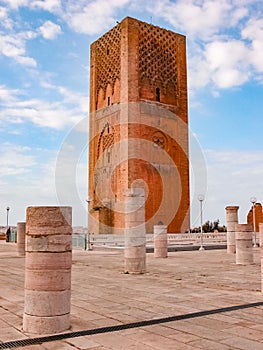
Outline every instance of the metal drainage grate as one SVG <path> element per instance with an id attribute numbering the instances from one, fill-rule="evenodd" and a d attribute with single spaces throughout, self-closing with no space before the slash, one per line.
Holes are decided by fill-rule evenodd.
<path id="1" fill-rule="evenodd" d="M 72 338 L 103 333 L 107 333 L 119 331 L 129 329 L 148 326 L 182 320 L 200 317 L 215 314 L 240 310 L 254 307 L 263 306 L 263 302 L 257 302 L 255 303 L 245 304 L 203 311 L 162 318 L 131 323 L 118 325 L 86 330 L 75 332 L 71 332 L 60 334 L 48 336 L 39 337 L 0 343 L 0 349 L 9 349 L 13 348 L 39 344 L 47 342 Z"/>

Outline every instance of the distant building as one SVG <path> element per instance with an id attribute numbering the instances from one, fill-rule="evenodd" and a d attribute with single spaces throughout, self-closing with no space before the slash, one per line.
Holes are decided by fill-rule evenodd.
<path id="1" fill-rule="evenodd" d="M 255 224 L 256 232 L 259 232 L 259 223 L 263 223 L 263 212 L 261 203 L 255 203 Z M 251 225 L 253 229 L 253 206 L 252 206 L 247 215 L 247 223 Z"/>
<path id="2" fill-rule="evenodd" d="M 89 166 L 89 232 L 98 233 L 122 233 L 124 226 L 124 218 L 123 205 L 127 189 L 133 187 L 144 187 L 147 199 L 145 204 L 146 232 L 153 233 L 153 225 L 160 223 L 168 226 L 168 232 L 186 232 L 190 226 L 189 166 L 188 155 L 188 116 L 186 50 L 186 37 L 171 31 L 127 17 L 91 45 L 90 58 L 90 125 Z"/>

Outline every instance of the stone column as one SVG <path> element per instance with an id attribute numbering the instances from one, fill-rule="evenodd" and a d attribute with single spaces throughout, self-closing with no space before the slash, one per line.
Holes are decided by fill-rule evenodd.
<path id="1" fill-rule="evenodd" d="M 59 333 L 69 329 L 70 323 L 71 272 L 72 254 L 72 211 L 71 207 L 56 207 L 27 207 L 26 230 L 26 247 L 25 270 L 25 303 L 23 319 L 23 330 L 29 333 L 44 334 Z"/>
<path id="2" fill-rule="evenodd" d="M 263 247 L 263 223 L 259 223 L 259 246 L 262 247 Z"/>
<path id="3" fill-rule="evenodd" d="M 18 222 L 17 225 L 17 252 L 19 256 L 25 256 L 25 237 L 26 223 L 24 222 Z"/>
<path id="4" fill-rule="evenodd" d="M 154 228 L 154 257 L 159 258 L 166 258 L 167 256 L 167 226 L 163 225 L 155 225 Z"/>
<path id="5" fill-rule="evenodd" d="M 259 223 L 259 245 L 261 249 L 260 250 L 261 267 L 261 292 L 263 295 L 263 223 Z"/>
<path id="6" fill-rule="evenodd" d="M 252 239 L 252 226 L 247 224 L 236 224 L 235 226 L 236 252 L 236 264 L 246 265 L 249 264 L 253 264 L 253 260 Z"/>
<path id="7" fill-rule="evenodd" d="M 134 188 L 126 191 L 125 210 L 125 238 L 124 261 L 124 267 L 125 273 L 138 274 L 143 274 L 146 270 L 146 243 L 145 220 L 145 202 L 144 189 L 140 188 Z"/>
<path id="8" fill-rule="evenodd" d="M 228 206 L 224 209 L 226 209 L 226 215 L 227 235 L 227 253 L 235 253 L 236 251 L 235 232 L 235 225 L 238 224 L 238 212 L 239 206 Z"/>

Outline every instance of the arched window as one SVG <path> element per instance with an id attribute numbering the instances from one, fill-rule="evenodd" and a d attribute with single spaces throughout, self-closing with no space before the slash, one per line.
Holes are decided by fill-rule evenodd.
<path id="1" fill-rule="evenodd" d="M 157 87 L 156 90 L 156 101 L 159 102 L 160 102 L 160 88 Z"/>

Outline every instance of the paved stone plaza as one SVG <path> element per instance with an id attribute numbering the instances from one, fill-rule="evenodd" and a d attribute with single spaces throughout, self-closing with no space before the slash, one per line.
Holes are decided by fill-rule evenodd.
<path id="1" fill-rule="evenodd" d="M 64 339 L 16 347 L 16 349 L 51 350 L 96 349 L 152 350 L 156 349 L 171 350 L 178 349 L 182 350 L 207 349 L 225 350 L 230 349 L 258 350 L 263 349 L 263 297 L 261 293 L 260 266 L 260 248 L 254 248 L 254 265 L 241 266 L 235 265 L 235 254 L 227 254 L 225 250 L 190 251 L 172 252 L 167 259 L 155 259 L 152 253 L 147 254 L 147 273 L 143 275 L 131 275 L 123 273 L 123 250 L 96 250 L 89 252 L 78 250 L 73 251 L 71 328 Z M 24 257 L 18 256 L 15 244 L 0 241 L 0 348 L 6 348 L 4 343 L 13 342 L 13 347 L 18 345 L 14 341 L 38 337 L 22 333 L 22 322 L 24 299 Z M 178 320 L 112 332 L 90 335 L 70 337 L 71 333 L 106 327 L 174 316 L 178 316 Z M 247 307 L 227 310 L 221 309 L 245 304 Z M 186 318 L 184 315 L 193 313 L 192 317 Z M 247 304 L 259 303 L 254 307 Z M 200 316 L 199 311 L 205 311 Z M 212 314 L 209 310 L 215 310 Z"/>

